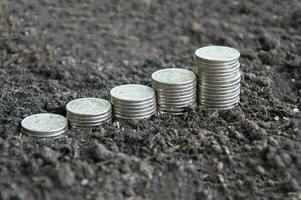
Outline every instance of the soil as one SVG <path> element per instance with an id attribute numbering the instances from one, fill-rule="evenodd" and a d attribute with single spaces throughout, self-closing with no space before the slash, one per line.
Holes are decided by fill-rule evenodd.
<path id="1" fill-rule="evenodd" d="M 0 200 L 32 200 L 136 199 L 301 199 L 301 69 L 301 0 L 280 1 L 244 0 L 239 1 L 227 0 L 216 1 L 206 0 L 173 1 L 145 0 L 0 0 L 0 194 Z M 157 115 L 148 120 L 138 121 L 122 121 L 115 119 L 110 123 L 95 129 L 71 129 L 66 135 L 56 139 L 36 139 L 20 133 L 20 121 L 28 115 L 41 112 L 65 113 L 65 106 L 68 101 L 80 97 L 97 97 L 109 99 L 109 91 L 112 87 L 127 83 L 150 84 L 150 74 L 159 69 L 170 67 L 193 69 L 193 54 L 196 49 L 210 44 L 224 45 L 236 48 L 241 52 L 241 102 L 239 107 L 226 112 L 222 112 L 188 108 L 185 115 L 178 117 Z"/>

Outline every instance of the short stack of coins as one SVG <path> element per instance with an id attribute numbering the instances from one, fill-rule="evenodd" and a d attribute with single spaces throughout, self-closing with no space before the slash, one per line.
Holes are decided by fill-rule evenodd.
<path id="1" fill-rule="evenodd" d="M 67 117 L 72 127 L 84 128 L 95 127 L 101 125 L 103 122 L 110 121 L 112 116 L 112 107 L 109 101 L 103 99 L 95 98 L 82 98 L 71 101 L 66 106 L 67 113 Z"/>
<path id="2" fill-rule="evenodd" d="M 184 113 L 186 107 L 192 107 L 196 106 L 197 87 L 196 76 L 194 72 L 185 69 L 173 68 L 167 68 L 169 69 L 164 69 L 156 71 L 152 75 L 152 84 L 155 89 L 156 93 L 158 108 L 159 112 L 162 114 L 180 115 Z"/>
<path id="3" fill-rule="evenodd" d="M 240 65 L 239 61 L 240 53 L 235 49 L 229 47 L 219 46 L 209 46 L 198 49 L 195 53 L 194 56 L 196 71 L 198 78 L 198 88 L 199 86 L 198 100 L 201 106 L 206 108 L 220 110 L 224 110 L 233 108 L 238 105 L 240 98 L 240 82 L 241 78 L 239 69 Z"/>
<path id="4" fill-rule="evenodd" d="M 56 137 L 60 135 L 65 133 L 68 129 L 68 123 L 67 119 L 63 116 L 57 114 L 47 113 L 39 113 L 41 114 L 37 114 L 31 115 L 22 120 L 21 125 L 21 132 L 31 136 L 38 137 Z"/>
<path id="5" fill-rule="evenodd" d="M 127 84 L 125 85 L 117 86 L 110 91 L 111 99 L 111 103 L 113 104 L 113 108 L 114 116 L 118 118 L 130 120 L 146 119 L 149 118 L 156 113 L 156 102 L 155 93 L 153 89 L 147 86 L 136 84 Z"/>

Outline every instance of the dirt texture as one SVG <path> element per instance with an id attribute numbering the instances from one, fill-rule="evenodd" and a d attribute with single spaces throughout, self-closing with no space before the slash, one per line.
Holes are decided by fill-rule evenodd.
<path id="1" fill-rule="evenodd" d="M 229 0 L 128 0 L 0 0 L 0 200 L 69 200 L 136 199 L 205 199 L 301 199 L 301 54 L 301 0 L 295 0 L 243 0 L 239 1 Z M 80 97 L 97 97 L 109 99 L 109 92 L 112 87 L 127 83 L 136 83 L 150 85 L 150 74 L 156 70 L 171 67 L 193 69 L 193 54 L 196 49 L 210 44 L 224 45 L 236 48 L 241 52 L 241 102 L 238 108 L 225 112 L 210 111 L 188 108 L 185 115 L 178 117 L 157 115 L 148 120 L 127 122 L 115 119 L 110 123 L 95 129 L 72 129 L 65 135 L 56 139 L 35 139 L 20 133 L 20 122 L 26 116 L 41 112 L 65 113 L 65 106 L 68 101 Z"/>

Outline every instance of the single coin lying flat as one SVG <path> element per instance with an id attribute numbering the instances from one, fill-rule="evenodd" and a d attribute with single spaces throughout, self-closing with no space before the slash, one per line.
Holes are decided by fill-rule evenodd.
<path id="1" fill-rule="evenodd" d="M 110 94 L 112 98 L 120 101 L 127 101 L 131 102 L 144 101 L 152 99 L 155 95 L 155 93 L 153 89 L 147 86 L 136 84 L 127 84 L 125 85 L 117 86 L 110 91 Z"/>
<path id="2" fill-rule="evenodd" d="M 196 74 L 191 71 L 185 69 L 175 68 L 169 68 L 167 69 L 158 70 L 152 74 L 152 80 L 160 84 L 181 85 L 183 84 L 183 85 L 191 83 L 195 81 L 196 79 Z"/>
<path id="3" fill-rule="evenodd" d="M 233 48 L 224 46 L 205 46 L 207 47 L 199 48 L 195 53 L 195 58 L 207 62 L 214 62 L 212 63 L 221 62 L 228 62 L 233 61 L 239 58 L 240 56 L 240 52 Z"/>

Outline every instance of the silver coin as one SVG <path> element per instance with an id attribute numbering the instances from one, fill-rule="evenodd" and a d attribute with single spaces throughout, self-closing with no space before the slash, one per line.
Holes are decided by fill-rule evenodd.
<path id="1" fill-rule="evenodd" d="M 142 111 L 128 110 L 114 110 L 114 114 L 126 115 L 133 116 L 142 116 L 147 115 L 154 112 L 157 108 L 158 107 L 153 107 L 153 108 L 146 110 Z"/>
<path id="2" fill-rule="evenodd" d="M 98 122 L 105 121 L 110 118 L 112 117 L 112 113 L 111 113 L 108 115 L 99 117 L 89 118 L 84 118 L 72 117 L 67 114 L 67 117 L 70 122 L 84 122 L 82 123 L 87 122 L 87 123 L 94 122 Z"/>
<path id="3" fill-rule="evenodd" d="M 206 47 L 200 48 L 196 50 L 195 55 L 197 59 L 207 62 L 211 62 L 215 63 L 220 62 L 230 62 L 235 60 L 239 58 L 240 56 L 240 52 L 235 49 L 229 47 L 221 46 L 208 46 Z"/>
<path id="4" fill-rule="evenodd" d="M 155 105 L 157 104 L 152 104 L 154 105 L 151 105 L 143 107 L 130 107 L 118 106 L 114 106 L 114 110 L 132 110 L 136 112 L 142 112 L 146 110 L 150 109 L 157 106 Z"/>
<path id="5" fill-rule="evenodd" d="M 240 99 L 239 95 L 238 97 L 234 98 L 235 99 L 223 100 L 220 101 L 216 100 L 208 100 L 200 99 L 200 101 L 202 104 L 218 106 L 227 105 L 232 104 L 239 101 Z"/>
<path id="6" fill-rule="evenodd" d="M 207 70 L 199 68 L 198 67 L 199 72 L 197 74 L 198 77 L 204 75 L 208 75 L 213 76 L 215 75 L 226 76 L 230 75 L 234 73 L 238 73 L 239 71 L 239 67 L 235 68 L 237 69 L 232 69 L 216 70 L 213 69 Z"/>
<path id="7" fill-rule="evenodd" d="M 239 105 L 239 102 L 233 102 L 235 103 L 227 104 L 220 105 L 216 105 L 204 104 L 206 103 L 202 104 L 200 105 L 203 106 L 204 106 L 208 108 L 223 110 L 230 109 L 235 107 Z"/>
<path id="8" fill-rule="evenodd" d="M 228 79 L 238 75 L 239 73 L 240 75 L 240 71 L 239 70 L 233 71 L 229 73 L 223 73 L 217 72 L 213 73 L 203 72 L 198 75 L 198 83 L 200 79 L 205 79 L 214 78 L 216 80 L 220 80 L 221 78 L 225 79 L 229 78 Z"/>
<path id="9" fill-rule="evenodd" d="M 203 60 L 199 58 L 195 53 L 194 56 L 194 61 L 195 65 L 202 64 L 200 65 L 205 64 L 207 64 L 213 66 L 219 66 L 228 65 L 232 65 L 238 62 L 238 59 L 236 59 L 229 61 L 222 62 Z"/>
<path id="10" fill-rule="evenodd" d="M 197 89 L 197 87 L 195 87 L 190 90 L 185 91 L 177 90 L 166 90 L 168 91 L 160 90 L 156 90 L 156 94 L 158 97 L 158 95 L 162 96 L 160 95 L 165 96 L 190 96 L 192 92 L 193 93 L 196 93 Z"/>
<path id="11" fill-rule="evenodd" d="M 212 94 L 203 92 L 199 94 L 199 98 L 206 98 L 210 99 L 223 98 L 232 98 L 230 97 L 236 96 L 240 94 L 240 90 L 235 90 L 237 91 L 234 91 L 230 93 L 229 92 L 221 94 Z"/>
<path id="12" fill-rule="evenodd" d="M 167 68 L 169 69 L 165 69 L 159 70 L 153 73 L 151 77 L 152 77 L 152 81 L 161 85 L 167 85 L 171 86 L 178 85 L 186 85 L 191 83 L 195 81 L 196 80 L 196 76 L 192 71 L 184 69 L 176 68 Z"/>
<path id="13" fill-rule="evenodd" d="M 108 117 L 112 115 L 112 111 L 109 112 L 103 115 L 95 116 L 91 117 L 74 115 L 70 113 L 66 112 L 68 113 L 66 115 L 69 120 L 81 120 L 85 121 L 96 120 L 101 120 Z"/>
<path id="14" fill-rule="evenodd" d="M 185 90 L 195 87 L 197 82 L 196 83 L 196 78 L 194 81 L 188 84 L 178 85 L 180 84 L 169 85 L 157 83 L 153 81 L 152 84 L 152 85 L 155 89 L 168 90 Z"/>
<path id="15" fill-rule="evenodd" d="M 213 80 L 227 80 L 229 78 L 233 78 L 231 77 L 237 76 L 238 73 L 241 74 L 240 71 L 237 71 L 232 73 L 226 74 L 213 73 L 215 74 L 202 73 L 199 77 L 205 77 L 206 79 Z"/>
<path id="16" fill-rule="evenodd" d="M 168 93 L 170 94 L 164 93 L 157 93 L 157 99 L 159 98 L 168 99 L 175 100 L 182 99 L 186 99 L 196 95 L 197 91 L 196 93 L 196 90 L 192 91 L 191 93 L 185 94 L 180 94 L 174 93 L 172 94 Z"/>
<path id="17" fill-rule="evenodd" d="M 116 113 L 115 114 L 116 117 L 122 119 L 132 120 L 136 120 L 147 119 L 154 115 L 157 112 L 155 111 L 152 112 L 144 115 L 131 115 Z"/>
<path id="18" fill-rule="evenodd" d="M 183 99 L 176 101 L 178 100 L 163 99 L 164 98 L 158 99 L 158 103 L 159 105 L 166 104 L 189 104 L 191 102 L 196 100 L 196 96 L 194 96 L 192 97 L 187 99 Z"/>
<path id="19" fill-rule="evenodd" d="M 234 68 L 238 65 L 240 65 L 238 58 L 237 60 L 234 60 L 236 61 L 230 63 L 228 62 L 211 63 L 199 61 L 195 61 L 195 66 L 197 66 L 201 68 L 212 69 L 210 68 L 215 69 L 219 69 L 230 68 Z"/>
<path id="20" fill-rule="evenodd" d="M 221 103 L 225 103 L 229 101 L 232 101 L 240 98 L 239 97 L 240 94 L 236 94 L 238 95 L 235 95 L 227 97 L 218 97 L 220 98 L 215 97 L 211 98 L 213 97 L 203 96 L 202 96 L 198 98 L 202 101 L 209 102 Z"/>
<path id="21" fill-rule="evenodd" d="M 194 104 L 180 108 L 172 108 L 158 107 L 158 110 L 160 114 L 176 115 L 183 115 L 186 108 L 188 107 L 192 107 L 193 108 L 198 106 L 195 104 Z"/>
<path id="22" fill-rule="evenodd" d="M 202 88 L 198 91 L 198 95 L 202 95 L 217 96 L 223 96 L 228 94 L 231 95 L 236 92 L 239 92 L 240 91 L 240 87 L 239 86 L 235 86 L 237 87 L 230 88 L 226 90 L 227 89 L 221 90 L 217 90 Z"/>
<path id="23" fill-rule="evenodd" d="M 178 112 L 169 111 L 159 110 L 159 113 L 162 115 L 176 115 L 174 116 L 184 115 L 184 114 L 183 110 L 184 112 L 184 108 L 182 111 Z"/>
<path id="24" fill-rule="evenodd" d="M 161 103 L 160 108 L 167 108 L 165 109 L 170 108 L 178 109 L 183 108 L 190 107 L 198 102 L 196 101 L 192 101 L 192 102 L 184 104 L 179 104 L 175 105 L 171 104 L 162 104 Z"/>
<path id="25" fill-rule="evenodd" d="M 119 101 L 130 102 L 142 102 L 150 100 L 154 98 L 155 97 L 155 93 L 153 89 L 149 87 L 144 85 L 134 84 L 128 84 L 124 85 L 118 86 L 112 89 L 111 88 L 110 94 L 113 99 L 118 99 Z"/>
<path id="26" fill-rule="evenodd" d="M 203 72 L 198 74 L 198 82 L 196 83 L 199 83 L 201 79 L 216 79 L 214 80 L 225 79 L 230 78 L 236 75 L 241 72 L 238 70 L 234 71 L 233 71 L 229 73 L 227 72 L 228 73 L 213 72 L 215 73 L 208 72 L 210 73 L 206 72 Z"/>
<path id="27" fill-rule="evenodd" d="M 184 107 L 179 108 L 167 107 L 158 107 L 158 110 L 168 112 L 183 112 L 184 109 L 188 107 L 186 106 Z"/>
<path id="28" fill-rule="evenodd" d="M 186 107 L 191 105 L 195 103 L 196 101 L 196 99 L 192 100 L 190 102 L 180 103 L 170 103 L 162 102 L 158 105 L 161 107 L 170 108 L 177 108 Z"/>
<path id="29" fill-rule="evenodd" d="M 156 106 L 155 105 L 153 106 L 148 108 L 136 110 L 136 109 L 120 108 L 114 108 L 114 113 L 119 113 L 134 114 L 144 114 L 150 112 L 154 110 L 156 110 Z"/>
<path id="30" fill-rule="evenodd" d="M 212 68 L 208 69 L 199 67 L 197 67 L 197 76 L 204 75 L 202 74 L 214 75 L 218 74 L 226 76 L 224 75 L 226 74 L 237 73 L 239 70 L 240 66 L 239 65 L 234 68 L 228 68 L 218 69 Z"/>
<path id="31" fill-rule="evenodd" d="M 81 98 L 72 101 L 67 104 L 66 107 L 67 112 L 75 116 L 92 116 L 90 117 L 104 115 L 110 112 L 112 108 L 110 102 L 106 100 L 97 98 Z"/>
<path id="32" fill-rule="evenodd" d="M 205 105 L 213 107 L 227 107 L 231 106 L 236 105 L 239 103 L 239 99 L 236 100 L 231 102 L 223 103 L 218 104 L 217 102 L 216 104 L 209 102 L 211 103 L 205 102 L 201 102 L 201 105 Z"/>
<path id="33" fill-rule="evenodd" d="M 238 106 L 240 104 L 238 103 L 234 104 L 233 104 L 229 106 L 216 107 L 208 105 L 200 105 L 201 110 L 203 108 L 205 108 L 209 110 L 229 110 L 234 108 Z"/>
<path id="34" fill-rule="evenodd" d="M 210 79 L 207 77 L 200 77 L 199 84 L 208 83 L 206 84 L 213 85 L 225 85 L 230 84 L 234 82 L 240 81 L 241 77 L 240 73 L 237 73 L 235 76 L 231 77 L 230 77 L 227 79 L 219 79 L 213 80 L 215 79 Z"/>
<path id="35" fill-rule="evenodd" d="M 102 125 L 103 124 L 109 122 L 111 122 L 111 118 L 108 119 L 104 121 L 98 122 L 85 123 L 79 122 L 70 122 L 70 125 L 74 128 L 92 128 L 96 127 L 95 128 Z"/>
<path id="36" fill-rule="evenodd" d="M 162 110 L 168 112 L 168 111 L 181 112 L 188 107 L 194 108 L 197 107 L 197 103 L 195 101 L 194 103 L 187 105 L 179 107 L 171 107 L 165 106 L 163 105 L 158 107 L 159 110 Z"/>
<path id="37" fill-rule="evenodd" d="M 217 84 L 211 83 L 201 82 L 199 83 L 199 87 L 209 88 L 211 89 L 215 89 L 217 88 L 222 90 L 224 88 L 232 88 L 233 86 L 240 85 L 240 81 L 241 79 L 239 76 L 239 78 L 231 82 L 223 84 Z"/>
<path id="38" fill-rule="evenodd" d="M 186 96 L 192 94 L 190 93 L 195 93 L 197 90 L 197 86 L 194 87 L 186 90 L 176 90 L 178 89 L 170 90 L 172 89 L 168 90 L 156 89 L 156 93 L 158 96 L 158 94 L 162 95 L 173 96 L 177 94 L 179 95 L 183 95 Z"/>
<path id="39" fill-rule="evenodd" d="M 240 94 L 240 90 L 236 90 L 236 91 L 229 92 L 225 92 L 221 93 L 223 92 L 216 93 L 218 92 L 214 93 L 204 92 L 199 92 L 198 97 L 199 98 L 205 97 L 212 98 L 217 97 L 215 98 L 222 97 L 230 97 L 234 95 L 235 94 Z"/>
<path id="40" fill-rule="evenodd" d="M 120 101 L 116 99 L 115 100 L 112 96 L 111 101 L 114 107 L 116 106 L 133 107 L 143 107 L 151 105 L 156 104 L 156 101 L 155 96 L 151 99 L 146 101 L 138 102 L 130 102 Z"/>
<path id="41" fill-rule="evenodd" d="M 111 114 L 112 112 L 112 106 L 111 109 L 108 111 L 102 114 L 96 115 L 89 115 L 91 116 L 87 115 L 83 115 L 75 114 L 71 112 L 68 112 L 67 110 L 67 115 L 71 117 L 85 119 L 101 118 L 105 117 L 106 116 Z"/>
<path id="42" fill-rule="evenodd" d="M 228 69 L 218 70 L 212 69 L 208 70 L 200 68 L 196 68 L 196 72 L 197 76 L 198 77 L 205 74 L 208 75 L 215 76 L 213 75 L 228 76 L 230 74 L 239 72 L 239 66 L 236 68 L 232 69 Z"/>
<path id="43" fill-rule="evenodd" d="M 22 120 L 21 125 L 21 130 L 23 133 L 38 137 L 52 137 L 60 135 L 66 132 L 68 128 L 68 122 L 66 118 L 60 115 L 49 113 L 39 113 L 41 114 L 36 114 L 29 116 Z"/>
<path id="44" fill-rule="evenodd" d="M 140 110 L 138 109 L 143 109 L 151 107 L 156 105 L 156 99 L 154 98 L 155 99 L 151 102 L 146 104 L 118 104 L 120 103 L 113 104 L 114 106 L 114 108 L 122 108 L 135 109 Z"/>
<path id="45" fill-rule="evenodd" d="M 60 131 L 58 131 L 50 133 L 44 134 L 46 133 L 41 133 L 33 132 L 26 130 L 22 128 L 21 127 L 21 132 L 30 136 L 43 138 L 47 137 L 56 138 L 63 134 L 64 134 L 68 131 L 68 127 L 66 127 L 66 128 Z"/>
<path id="46" fill-rule="evenodd" d="M 212 85 L 206 84 L 199 84 L 198 86 L 199 90 L 197 91 L 206 91 L 210 93 L 229 91 L 234 91 L 232 90 L 239 89 L 240 87 L 240 80 L 239 80 L 235 83 L 236 82 L 226 85 L 218 85 L 210 84 Z"/>
<path id="47" fill-rule="evenodd" d="M 220 96 L 231 95 L 236 92 L 240 91 L 240 88 L 229 88 L 231 89 L 223 90 L 216 90 L 210 89 L 212 90 L 206 89 L 201 89 L 198 91 L 198 95 L 201 96 L 207 96 L 205 95 L 212 96 Z"/>
<path id="48" fill-rule="evenodd" d="M 160 98 L 157 99 L 158 103 L 158 104 L 167 103 L 167 104 L 170 103 L 185 103 L 190 102 L 194 100 L 195 100 L 197 95 L 195 93 L 195 95 L 188 98 L 176 99 Z"/>

